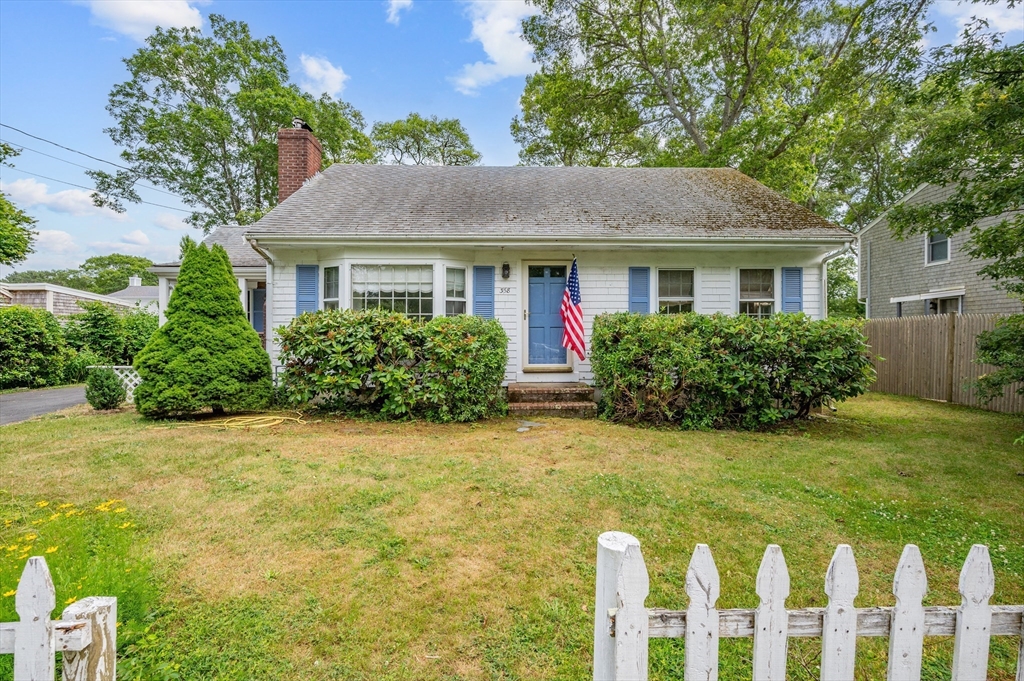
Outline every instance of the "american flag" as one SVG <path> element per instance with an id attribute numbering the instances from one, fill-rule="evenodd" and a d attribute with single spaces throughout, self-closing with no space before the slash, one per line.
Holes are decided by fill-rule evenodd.
<path id="1" fill-rule="evenodd" d="M 563 347 L 574 350 L 581 361 L 585 359 L 585 347 L 583 323 L 583 317 L 577 264 L 574 258 L 563 296 L 560 312 L 564 327 L 562 343 Z"/>

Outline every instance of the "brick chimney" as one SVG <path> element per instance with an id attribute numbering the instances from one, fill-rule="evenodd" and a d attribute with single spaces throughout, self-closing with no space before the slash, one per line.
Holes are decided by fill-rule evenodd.
<path id="1" fill-rule="evenodd" d="M 322 158 L 322 146 L 318 139 L 313 135 L 312 130 L 301 118 L 294 118 L 292 128 L 283 128 L 278 130 L 278 168 L 279 204 L 303 186 L 303 182 L 320 171 Z"/>

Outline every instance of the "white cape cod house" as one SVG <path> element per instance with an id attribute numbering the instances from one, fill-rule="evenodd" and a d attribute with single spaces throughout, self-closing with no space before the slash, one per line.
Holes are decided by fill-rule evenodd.
<path id="1" fill-rule="evenodd" d="M 507 382 L 589 382 L 590 364 L 562 348 L 561 301 L 573 256 L 578 262 L 586 342 L 596 315 L 614 311 L 715 313 L 760 315 L 801 311 L 815 319 L 826 316 L 825 271 L 827 260 L 846 250 L 854 236 L 733 169 L 541 167 L 458 167 L 335 165 L 307 178 L 308 171 L 320 167 L 320 144 L 307 130 L 286 129 L 279 136 L 281 203 L 249 228 L 222 228 L 209 239 L 226 244 L 233 261 L 246 262 L 243 289 L 262 291 L 258 299 L 242 297 L 253 322 L 268 330 L 285 324 L 304 311 L 382 306 L 419 319 L 466 313 L 500 320 L 509 336 Z M 174 264 L 156 267 L 164 292 L 173 284 Z M 267 333 L 267 350 L 276 362 L 278 348 L 273 333 Z M 263 261 L 258 275 L 252 255 Z"/>

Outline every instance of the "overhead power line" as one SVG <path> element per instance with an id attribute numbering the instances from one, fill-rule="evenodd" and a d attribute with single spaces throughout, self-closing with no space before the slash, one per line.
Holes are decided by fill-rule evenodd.
<path id="1" fill-rule="evenodd" d="M 10 168 L 15 172 L 23 173 L 32 176 L 70 186 L 95 192 L 100 192 L 95 188 L 82 185 L 34 173 L 18 168 Z M 192 211 L 146 201 L 139 201 L 138 203 L 154 206 L 185 213 L 191 213 Z"/>
<path id="2" fill-rule="evenodd" d="M 32 134 L 10 125 L 0 123 L 0 127 L 7 128 L 30 137 L 58 147 L 79 155 L 126 170 L 132 171 L 132 169 L 117 163 L 102 159 L 66 146 L 48 139 Z"/>

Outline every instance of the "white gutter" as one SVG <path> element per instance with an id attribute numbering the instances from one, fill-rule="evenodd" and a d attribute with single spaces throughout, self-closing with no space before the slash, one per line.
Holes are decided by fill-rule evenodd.
<path id="1" fill-rule="evenodd" d="M 258 244 L 270 242 L 274 245 L 289 246 L 301 244 L 305 247 L 372 244 L 376 245 L 387 244 L 411 247 L 430 245 L 463 246 L 499 246 L 523 248 L 535 248 L 539 245 L 547 246 L 560 244 L 569 247 L 620 247 L 627 246 L 660 247 L 713 245 L 718 246 L 776 245 L 784 247 L 804 246 L 809 247 L 849 244 L 857 238 L 854 234 L 832 237 L 741 237 L 685 237 L 677 238 L 655 237 L 596 237 L 588 239 L 584 237 L 567 237 L 533 236 L 525 239 L 521 236 L 509 237 L 505 236 L 461 235 L 456 238 L 441 236 L 416 237 L 373 234 L 337 236 L 278 233 L 245 234 L 246 240 L 260 253 L 267 257 Z"/>

